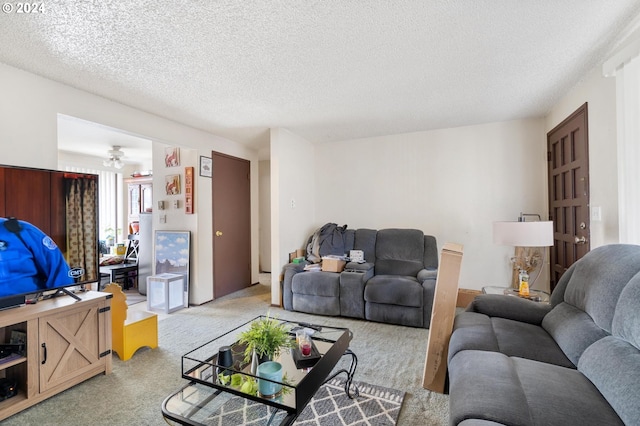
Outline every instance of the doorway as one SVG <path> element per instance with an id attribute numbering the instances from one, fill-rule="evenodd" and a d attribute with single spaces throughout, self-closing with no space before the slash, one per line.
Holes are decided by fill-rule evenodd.
<path id="1" fill-rule="evenodd" d="M 250 196 L 250 162 L 246 160 L 216 152 L 212 152 L 212 166 L 213 174 L 212 187 L 213 253 L 213 292 L 215 299 L 242 289 L 251 285 L 251 226 L 250 209 L 251 205 Z"/>
<path id="2" fill-rule="evenodd" d="M 551 250 L 550 288 L 552 292 L 563 273 L 574 263 L 590 250 L 588 135 L 588 126 L 587 105 L 586 103 L 547 134 L 549 201 L 549 219 L 553 221 L 554 231 L 554 244 Z"/>

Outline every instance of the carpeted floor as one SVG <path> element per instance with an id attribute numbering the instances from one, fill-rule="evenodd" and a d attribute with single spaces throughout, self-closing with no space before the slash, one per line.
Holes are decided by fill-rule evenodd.
<path id="1" fill-rule="evenodd" d="M 147 298 L 146 295 L 143 295 L 139 293 L 137 289 L 128 289 L 130 290 L 125 290 L 124 292 L 127 298 L 127 305 L 130 305 L 129 306 L 144 302 L 146 303 Z"/>
<path id="2" fill-rule="evenodd" d="M 281 318 L 350 328 L 355 335 L 350 347 L 357 355 L 359 362 L 354 380 L 374 385 L 388 387 L 406 392 L 398 420 L 398 425 L 448 425 L 448 397 L 425 390 L 421 386 L 428 330 L 396 326 L 343 318 L 322 317 L 287 311 L 270 306 L 270 288 L 264 285 L 257 285 L 204 305 L 181 310 L 159 318 L 159 349 L 141 349 L 126 363 L 113 356 L 113 374 L 97 376 L 18 414 L 4 421 L 3 425 L 90 425 L 94 426 L 143 425 L 166 425 L 161 413 L 162 400 L 187 382 L 181 378 L 181 356 L 186 352 L 208 341 L 226 331 L 261 314 L 269 313 Z M 335 368 L 347 368 L 346 360 Z"/>

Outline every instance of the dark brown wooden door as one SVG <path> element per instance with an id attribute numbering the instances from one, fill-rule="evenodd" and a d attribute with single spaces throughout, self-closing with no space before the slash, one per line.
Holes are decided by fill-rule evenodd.
<path id="1" fill-rule="evenodd" d="M 212 174 L 213 251 L 214 299 L 247 287 L 251 285 L 251 233 L 250 210 L 250 161 L 212 152 Z"/>
<path id="2" fill-rule="evenodd" d="M 589 192 L 588 139 L 587 105 L 586 103 L 547 134 L 548 153 L 549 217 L 554 223 L 554 245 L 551 250 L 551 279 L 550 288 L 553 290 L 564 272 L 576 261 L 585 255 L 590 249 Z"/>

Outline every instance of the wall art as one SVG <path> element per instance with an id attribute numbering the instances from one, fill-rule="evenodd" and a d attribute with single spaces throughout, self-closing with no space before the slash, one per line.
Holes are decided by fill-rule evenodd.
<path id="1" fill-rule="evenodd" d="M 179 148 L 175 147 L 168 147 L 166 148 L 165 149 L 165 166 L 168 167 L 175 167 L 180 165 L 180 160 L 179 156 L 180 152 Z"/>
<path id="2" fill-rule="evenodd" d="M 166 176 L 165 181 L 166 195 L 176 195 L 181 193 L 180 180 L 180 174 L 170 175 Z"/>

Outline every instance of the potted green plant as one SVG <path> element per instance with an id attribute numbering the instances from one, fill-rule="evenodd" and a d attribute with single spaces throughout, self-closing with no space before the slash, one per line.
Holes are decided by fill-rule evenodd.
<path id="1" fill-rule="evenodd" d="M 282 323 L 267 316 L 254 321 L 250 324 L 250 328 L 239 335 L 239 343 L 247 345 L 244 352 L 246 363 L 251 362 L 254 354 L 261 361 L 271 360 L 279 354 L 281 350 L 293 347 L 294 341 L 284 323 Z"/>

